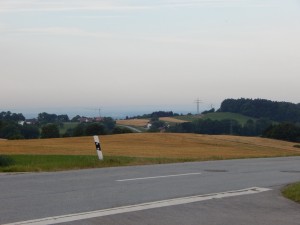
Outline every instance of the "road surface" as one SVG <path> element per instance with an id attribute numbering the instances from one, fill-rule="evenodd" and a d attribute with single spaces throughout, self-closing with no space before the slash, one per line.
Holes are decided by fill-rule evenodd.
<path id="1" fill-rule="evenodd" d="M 53 223 L 64 224 L 123 224 L 185 224 L 234 225 L 273 224 L 300 225 L 300 206 L 280 196 L 280 188 L 289 183 L 300 181 L 300 157 L 282 158 L 233 160 L 185 163 L 161 165 L 97 169 L 51 173 L 33 173 L 0 175 L 0 224 L 49 224 Z"/>

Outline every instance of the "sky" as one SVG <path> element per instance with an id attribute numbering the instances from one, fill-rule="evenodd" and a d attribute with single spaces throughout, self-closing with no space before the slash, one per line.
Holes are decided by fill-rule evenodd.
<path id="1" fill-rule="evenodd" d="M 225 98 L 259 98 L 300 103 L 300 0 L 104 0 L 0 0 L 0 111 L 10 110 L 15 112 L 34 113 L 45 111 L 63 113 L 97 113 L 100 107 L 102 113 L 118 116 L 140 111 L 171 110 L 175 112 L 196 112 L 195 99 L 201 99 L 200 109 L 218 108 Z"/>

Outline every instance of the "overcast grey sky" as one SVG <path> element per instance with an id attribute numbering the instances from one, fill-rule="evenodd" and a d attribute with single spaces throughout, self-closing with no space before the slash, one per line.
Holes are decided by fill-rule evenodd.
<path id="1" fill-rule="evenodd" d="M 211 103 L 217 106 L 226 98 L 262 98 L 300 103 L 300 0 L 136 0 L 0 0 L 0 72 L 1 78 L 0 101 L 0 110 L 48 108 L 96 107 L 109 108 L 119 107 L 125 110 L 146 107 L 150 109 L 173 110 L 184 109 L 191 112 L 195 107 L 194 100 L 198 97 L 203 100 L 202 108 L 208 107 Z"/>

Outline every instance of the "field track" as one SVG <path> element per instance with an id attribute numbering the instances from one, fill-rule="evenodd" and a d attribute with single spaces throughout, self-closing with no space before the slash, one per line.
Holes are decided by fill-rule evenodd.
<path id="1" fill-rule="evenodd" d="M 177 134 L 163 133 L 134 133 L 132 134 L 127 134 L 100 136 L 101 145 L 103 150 L 103 154 L 109 156 L 125 156 L 163 158 L 171 158 L 194 159 L 202 160 L 213 159 L 247 158 L 254 157 L 266 157 L 289 156 L 300 155 L 300 150 L 294 147 L 295 143 L 281 141 L 254 137 L 244 137 L 220 135 Z M 42 154 L 65 155 L 96 155 L 93 137 L 78 137 L 76 138 L 42 139 L 28 140 L 9 140 L 0 142 L 0 154 Z"/>

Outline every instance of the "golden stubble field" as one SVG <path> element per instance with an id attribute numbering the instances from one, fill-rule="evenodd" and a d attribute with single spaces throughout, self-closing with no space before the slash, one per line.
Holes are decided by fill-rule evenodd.
<path id="1" fill-rule="evenodd" d="M 150 120 L 148 119 L 130 119 L 126 120 L 118 120 L 115 122 L 119 125 L 132 126 L 143 127 L 147 126 L 147 125 Z"/>
<path id="2" fill-rule="evenodd" d="M 100 136 L 101 144 L 104 156 L 127 156 L 140 157 L 163 158 L 191 159 L 196 160 L 221 159 L 248 158 L 251 157 L 267 157 L 290 156 L 300 155 L 300 150 L 294 147 L 295 143 L 281 141 L 254 137 L 244 137 L 220 135 L 179 134 L 169 133 L 134 133 L 128 134 Z M 77 138 L 70 138 L 48 139 L 0 141 L 0 154 L 44 154 L 67 155 L 96 155 L 95 145 L 94 147 L 93 137 L 79 137 Z"/>

